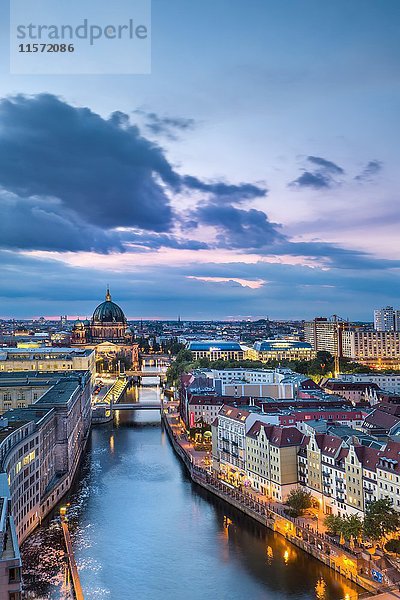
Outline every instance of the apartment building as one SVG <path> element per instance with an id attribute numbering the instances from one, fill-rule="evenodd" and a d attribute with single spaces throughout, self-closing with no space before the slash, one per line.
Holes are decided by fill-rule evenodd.
<path id="1" fill-rule="evenodd" d="M 396 374 L 370 373 L 365 373 L 351 374 L 339 373 L 338 379 L 343 382 L 356 383 L 368 383 L 366 382 L 374 383 L 382 390 L 394 394 L 400 394 L 400 375 Z"/>
<path id="2" fill-rule="evenodd" d="M 392 306 L 388 306 L 380 309 L 374 309 L 374 326 L 375 330 L 380 331 L 400 331 L 400 310 L 395 310 Z"/>
<path id="3" fill-rule="evenodd" d="M 371 412 L 366 415 L 362 427 L 363 431 L 379 439 L 385 440 L 390 436 L 400 435 L 400 405 L 394 404 L 395 405 L 382 403 L 377 405 Z"/>
<path id="4" fill-rule="evenodd" d="M 350 401 L 355 405 L 362 402 L 365 402 L 369 393 L 373 391 L 379 391 L 379 387 L 376 383 L 368 382 L 358 382 L 356 383 L 338 380 L 339 379 L 325 379 L 320 385 L 325 393 L 338 395 Z"/>
<path id="5" fill-rule="evenodd" d="M 6 474 L 1 472 L 0 477 L 0 597 L 9 600 L 20 600 L 22 587 L 21 566 L 21 559 L 14 520 L 10 510 L 10 492 Z"/>
<path id="6" fill-rule="evenodd" d="M 379 454 L 379 461 L 376 468 L 377 476 L 377 490 L 378 498 L 388 498 L 392 501 L 393 507 L 400 512 L 400 441 L 389 441 L 384 449 Z"/>
<path id="7" fill-rule="evenodd" d="M 297 453 L 304 437 L 299 430 L 294 427 L 281 427 L 266 424 L 260 421 L 256 421 L 246 434 L 246 467 L 247 479 L 252 488 L 274 500 L 284 502 L 290 491 L 298 485 L 297 462 Z"/>
<path id="8" fill-rule="evenodd" d="M 57 503 L 70 487 L 85 445 L 90 428 L 91 418 L 91 373 L 88 372 L 61 377 L 33 406 L 11 410 L 5 413 L 0 420 L 0 471 L 5 474 L 9 482 L 10 494 L 9 500 L 10 512 L 14 519 L 18 543 L 22 542 Z"/>
<path id="9" fill-rule="evenodd" d="M 342 336 L 342 340 L 343 356 L 350 358 L 363 364 L 377 368 L 400 368 L 400 331 L 372 331 L 352 330 L 354 331 L 344 330 Z"/>
<path id="10" fill-rule="evenodd" d="M 217 421 L 216 444 L 215 453 L 213 456 L 214 469 L 223 474 L 228 480 L 233 482 L 237 485 L 244 485 L 246 478 L 246 419 L 252 414 L 248 411 L 224 405 L 219 412 Z"/>
<path id="11" fill-rule="evenodd" d="M 308 422 L 302 432 L 295 426 L 284 427 L 259 420 L 257 414 L 241 409 L 224 406 L 213 424 L 213 467 L 228 485 L 245 486 L 253 489 L 276 501 L 284 502 L 292 489 L 300 485 L 307 489 L 319 503 L 322 511 L 327 514 L 364 516 L 369 503 L 380 498 L 389 498 L 395 508 L 400 511 L 400 441 L 391 440 L 381 441 L 359 430 L 346 426 L 339 426 L 322 421 Z"/>
<path id="12" fill-rule="evenodd" d="M 205 423 L 211 425 L 218 415 L 221 408 L 227 400 L 223 397 L 213 396 L 192 395 L 188 400 L 188 426 L 191 428 L 195 427 L 197 423 Z"/>
<path id="13" fill-rule="evenodd" d="M 379 454 L 384 445 L 370 436 L 346 426 L 337 426 L 324 423 L 318 423 L 309 426 L 306 432 L 306 443 L 299 448 L 298 459 L 299 483 L 307 488 L 318 501 L 324 513 L 342 516 L 356 514 L 362 517 L 369 502 L 377 497 L 377 474 L 376 470 Z"/>

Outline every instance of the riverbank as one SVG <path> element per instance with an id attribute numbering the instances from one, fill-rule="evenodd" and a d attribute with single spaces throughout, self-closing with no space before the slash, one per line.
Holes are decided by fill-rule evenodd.
<path id="1" fill-rule="evenodd" d="M 205 466 L 204 453 L 197 453 L 184 437 L 180 434 L 179 417 L 175 403 L 168 404 L 168 412 L 162 411 L 162 420 L 173 448 L 184 464 L 192 480 L 210 492 L 260 523 L 283 536 L 294 545 L 300 548 L 343 576 L 352 581 L 364 589 L 375 594 L 387 590 L 392 586 L 392 582 L 386 578 L 385 585 L 380 585 L 372 580 L 372 570 L 379 570 L 379 566 L 373 561 L 371 556 L 360 549 L 353 551 L 344 547 L 325 534 L 317 531 L 301 520 L 288 517 L 280 508 L 262 500 L 252 493 L 240 491 L 227 484 L 213 475 L 210 469 Z"/>

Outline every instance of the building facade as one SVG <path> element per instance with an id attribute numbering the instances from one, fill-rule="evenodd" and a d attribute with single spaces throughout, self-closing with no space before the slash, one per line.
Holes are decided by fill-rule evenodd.
<path id="1" fill-rule="evenodd" d="M 298 486 L 297 454 L 304 437 L 299 430 L 294 427 L 282 427 L 271 425 L 256 421 L 246 434 L 246 467 L 247 477 L 252 488 L 275 501 L 284 502 L 292 489 Z"/>
<path id="2" fill-rule="evenodd" d="M 400 375 L 394 373 L 390 374 L 378 373 L 366 373 L 350 374 L 340 373 L 338 377 L 340 381 L 354 383 L 362 382 L 364 383 L 369 382 L 374 383 L 382 390 L 394 394 L 400 394 Z"/>
<path id="3" fill-rule="evenodd" d="M 232 407 L 224 405 L 218 413 L 217 424 L 215 453 L 213 455 L 213 461 L 214 469 L 221 473 L 227 481 L 239 486 L 244 485 L 247 477 L 246 472 L 246 419 L 250 416 L 250 412 Z"/>
<path id="4" fill-rule="evenodd" d="M 387 306 L 387 307 L 379 309 L 374 310 L 374 327 L 376 331 L 400 331 L 400 310 L 395 310 L 392 306 Z"/>
<path id="5" fill-rule="evenodd" d="M 400 369 L 400 331 L 354 331 L 348 330 L 343 332 L 343 356 L 350 358 L 356 361 L 376 368 L 383 367 Z"/>
<path id="6" fill-rule="evenodd" d="M 21 566 L 21 559 L 14 520 L 10 510 L 10 494 L 6 473 L 1 473 L 0 476 L 0 598 L 7 600 L 20 600 L 22 587 Z"/>
<path id="7" fill-rule="evenodd" d="M 87 372 L 62 377 L 34 404 L 25 408 L 16 409 L 6 412 L 0 420 L 0 469 L 8 479 L 10 491 L 10 512 L 14 519 L 18 543 L 22 542 L 54 507 L 70 487 L 84 449 L 90 428 L 91 420 L 91 374 Z"/>
<path id="8" fill-rule="evenodd" d="M 256 342 L 247 354 L 249 359 L 254 360 L 259 360 L 262 362 L 267 363 L 270 361 L 295 361 L 302 360 L 309 361 L 315 358 L 316 352 L 312 347 L 311 343 L 294 340 L 274 339 Z"/>
<path id="9" fill-rule="evenodd" d="M 335 379 L 328 379 L 319 384 L 325 393 L 338 395 L 352 402 L 354 405 L 362 402 L 366 402 L 368 396 L 372 391 L 379 392 L 379 387 L 376 383 L 368 382 L 358 382 L 354 383 Z"/>
<path id="10" fill-rule="evenodd" d="M 304 337 L 306 342 L 311 346 L 314 351 L 326 351 L 335 356 L 342 356 L 342 333 L 350 326 L 347 322 L 336 320 L 329 320 L 324 317 L 316 317 L 313 321 L 305 322 L 304 327 Z"/>
<path id="11" fill-rule="evenodd" d="M 24 349 L 14 348 L 0 348 L 0 373 L 15 372 L 29 372 L 28 377 L 33 373 L 42 373 L 66 371 L 90 371 L 93 376 L 95 372 L 95 352 L 91 349 L 65 348 L 45 348 Z"/>
<path id="12" fill-rule="evenodd" d="M 238 361 L 243 360 L 245 351 L 238 342 L 233 342 L 217 340 L 212 341 L 195 341 L 189 342 L 187 347 L 192 353 L 194 359 L 197 360 L 203 358 L 207 358 L 211 361 L 222 360 L 234 360 Z"/>

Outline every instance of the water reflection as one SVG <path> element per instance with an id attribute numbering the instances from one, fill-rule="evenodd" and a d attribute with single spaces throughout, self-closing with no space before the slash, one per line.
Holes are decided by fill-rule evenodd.
<path id="1" fill-rule="evenodd" d="M 94 429 L 79 481 L 71 496 L 70 527 L 86 600 L 136 598 L 143 600 L 202 600 L 207 597 L 234 600 L 250 597 L 256 600 L 333 600 L 357 598 L 356 588 L 323 565 L 290 544 L 282 537 L 264 528 L 201 488 L 193 485 L 172 450 L 160 426 L 158 411 L 139 411 L 135 413 L 119 411 L 113 425 Z M 65 559 L 58 520 L 54 518 L 31 537 L 23 549 L 26 588 L 30 599 L 73 600 L 65 574 Z M 154 402 L 160 392 L 156 386 L 130 390 L 125 401 L 130 402 L 139 396 L 141 402 Z"/>

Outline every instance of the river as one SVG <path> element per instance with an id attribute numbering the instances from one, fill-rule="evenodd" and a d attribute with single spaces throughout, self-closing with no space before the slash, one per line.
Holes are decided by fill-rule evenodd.
<path id="1" fill-rule="evenodd" d="M 70 524 L 85 600 L 201 600 L 205 599 L 240 600 L 247 598 L 254 600 L 354 600 L 358 598 L 357 588 L 319 562 L 290 544 L 281 537 L 241 514 L 191 482 L 182 465 L 172 450 L 157 411 L 140 411 L 134 413 L 118 412 L 113 423 L 93 429 L 79 477 L 68 499 Z M 54 514 L 27 540 L 22 549 L 24 565 L 25 599 L 69 600 L 73 598 L 68 578 L 58 517 Z M 133 388 L 128 393 L 127 402 L 139 397 L 141 402 L 155 402 L 159 393 L 158 387 Z"/>

